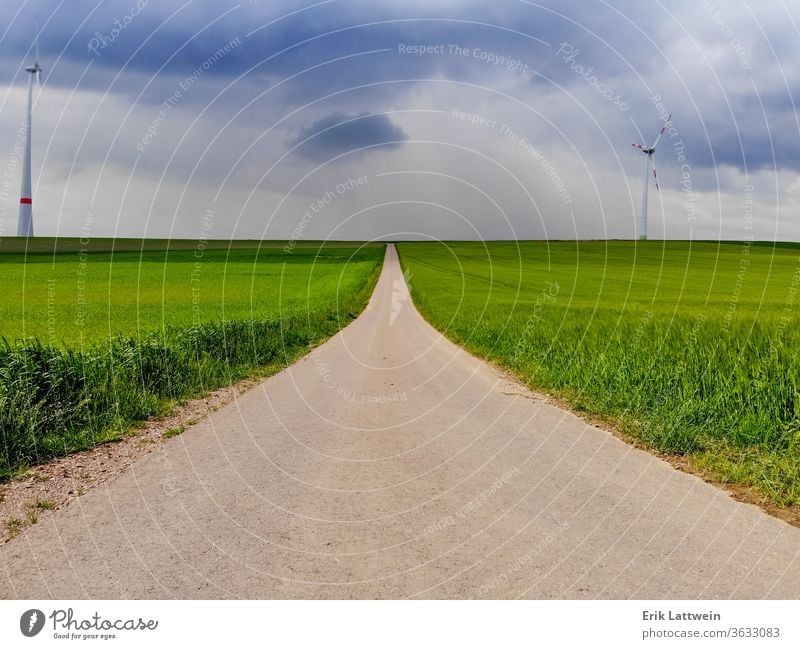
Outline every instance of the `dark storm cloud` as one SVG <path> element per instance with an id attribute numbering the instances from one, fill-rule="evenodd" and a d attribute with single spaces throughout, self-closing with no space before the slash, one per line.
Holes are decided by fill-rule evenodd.
<path id="1" fill-rule="evenodd" d="M 382 149 L 391 149 L 399 147 L 408 137 L 402 128 L 392 123 L 389 117 L 383 114 L 375 115 L 364 114 L 351 116 L 336 113 L 321 119 L 300 131 L 288 144 L 293 147 L 298 146 L 297 152 L 304 157 L 319 161 L 325 161 L 341 154 L 367 148 L 378 147 Z"/>
<path id="2" fill-rule="evenodd" d="M 570 75 L 544 52 L 537 39 L 552 42 L 568 38 L 581 43 L 586 57 L 596 61 L 604 54 L 597 37 L 590 34 L 592 22 L 608 21 L 609 10 L 591 12 L 588 16 L 575 1 L 555 4 L 559 11 L 528 5 L 515 0 L 488 6 L 478 2 L 380 3 L 345 0 L 327 3 L 244 3 L 238 6 L 150 0 L 137 11 L 137 0 L 95 3 L 80 1 L 53 3 L 50 14 L 40 10 L 42 27 L 41 50 L 42 58 L 86 64 L 91 61 L 95 69 L 174 75 L 189 74 L 198 63 L 213 55 L 219 46 L 238 36 L 248 44 L 215 65 L 213 75 L 237 75 L 263 62 L 262 73 L 279 75 L 356 51 L 390 49 L 396 53 L 398 44 L 436 43 L 461 45 L 518 57 L 535 69 L 546 69 L 548 77 L 570 79 Z M 454 56 L 431 57 L 396 56 L 383 62 L 383 75 L 405 79 L 434 74 L 469 79 L 485 77 L 487 68 Z M 19 65 L 28 57 L 36 20 L 27 4 L 2 41 L 2 56 Z M 605 56 L 608 74 L 625 67 L 625 51 L 620 51 L 622 59 Z M 371 69 L 362 65 L 352 66 L 346 78 L 355 83 Z M 0 28 L 13 17 L 11 11 L 0 17 Z M 96 74 L 83 82 L 103 84 Z M 621 37 L 617 47 L 622 48 L 631 39 Z M 57 75 L 50 82 L 62 82 Z"/>
<path id="3" fill-rule="evenodd" d="M 721 165 L 731 165 L 750 172 L 768 168 L 791 169 L 800 169 L 800 140 L 797 136 L 797 125 L 790 95 L 761 95 L 754 93 L 731 99 L 732 109 L 729 113 L 709 111 L 703 115 L 702 125 L 708 131 L 707 135 L 699 129 L 700 120 L 696 120 L 687 131 L 685 139 L 693 143 L 693 160 L 696 165 L 706 167 Z"/>
<path id="4" fill-rule="evenodd" d="M 666 7 L 635 1 L 588 3 L 584 0 L 535 3 L 517 0 L 489 4 L 473 1 L 435 3 L 352 0 L 329 2 L 258 2 L 227 5 L 176 0 L 119 0 L 115 2 L 73 1 L 38 5 L 41 56 L 45 61 L 48 84 L 72 86 L 90 62 L 92 71 L 80 81 L 81 87 L 137 97 L 140 102 L 160 104 L 172 86 L 213 59 L 206 73 L 210 80 L 246 76 L 225 98 L 233 111 L 247 99 L 293 75 L 297 75 L 269 97 L 276 114 L 332 93 L 371 84 L 359 97 L 374 111 L 402 100 L 410 86 L 383 82 L 407 79 L 441 78 L 491 87 L 508 70 L 476 58 L 450 55 L 424 56 L 399 55 L 399 44 L 450 44 L 516 59 L 526 66 L 525 83 L 549 91 L 585 91 L 588 77 L 623 93 L 636 123 L 651 124 L 655 113 L 649 97 L 660 93 L 672 107 L 693 145 L 690 150 L 695 166 L 726 164 L 753 169 L 773 166 L 800 169 L 800 151 L 790 86 L 780 87 L 780 80 L 761 90 L 768 121 L 789 129 L 776 140 L 767 130 L 755 90 L 728 92 L 728 79 L 739 83 L 749 75 L 738 64 L 720 70 L 704 59 L 708 50 L 721 47 L 734 60 L 733 41 L 745 44 L 757 85 L 763 70 L 775 75 L 781 54 L 783 65 L 796 65 L 787 54 L 794 51 L 796 35 L 775 29 L 776 21 L 768 11 L 743 21 L 730 7 L 721 15 L 711 3 L 681 2 Z M 0 28 L 7 31 L 0 44 L 0 67 L 13 76 L 31 55 L 31 36 L 38 22 L 32 4 L 24 4 L 20 12 L 6 11 L 0 19 Z M 184 105 L 206 102 L 210 98 L 199 89 L 182 97 Z M 592 114 L 596 97 L 584 92 L 578 98 Z M 224 56 L 214 58 L 220 47 L 237 39 L 237 46 Z M 688 62 L 676 60 L 676 52 L 692 53 Z M 704 93 L 711 98 L 693 107 L 694 98 Z"/>
<path id="5" fill-rule="evenodd" d="M 18 88 L 25 80 L 24 66 L 31 58 L 36 5 L 43 25 L 41 52 L 47 87 L 108 96 L 128 102 L 137 121 L 121 130 L 133 140 L 126 151 L 106 155 L 104 135 L 116 131 L 121 115 L 98 113 L 109 127 L 94 129 L 99 160 L 127 169 L 137 144 L 157 123 L 157 133 L 137 173 L 162 172 L 154 157 L 185 133 L 176 126 L 198 117 L 198 124 L 184 143 L 200 149 L 233 119 L 234 132 L 218 139 L 208 176 L 225 174 L 248 144 L 273 127 L 265 146 L 253 154 L 252 169 L 262 170 L 265 159 L 278 160 L 294 144 L 300 157 L 321 161 L 367 145 L 411 155 L 416 145 L 386 144 L 415 138 L 423 116 L 403 117 L 404 130 L 383 113 L 412 107 L 449 113 L 454 107 L 494 118 L 518 118 L 514 126 L 552 158 L 565 156 L 591 170 L 606 170 L 613 153 L 638 176 L 639 160 L 629 143 L 652 138 L 661 122 L 652 96 L 660 95 L 675 121 L 689 164 L 697 171 L 698 190 L 701 178 L 714 180 L 714 166 L 730 166 L 739 172 L 778 169 L 800 170 L 800 133 L 795 112 L 800 76 L 796 32 L 782 3 L 742 6 L 710 0 L 678 0 L 668 3 L 651 0 L 498 0 L 337 0 L 329 2 L 273 0 L 225 3 L 184 0 L 150 0 L 133 15 L 141 0 L 76 0 L 27 2 L 11 0 L 0 18 L 0 74 Z M 665 187 L 681 173 L 672 140 L 663 140 L 657 156 Z M 425 55 L 402 54 L 400 45 L 443 45 L 441 53 Z M 198 153 L 192 148 L 182 163 L 173 163 L 168 173 L 177 176 L 192 170 Z M 629 108 L 623 112 L 600 93 L 598 83 L 618 94 Z M 477 128 L 462 123 L 464 143 L 473 137 L 486 146 L 503 138 L 481 140 Z M 531 106 L 530 118 L 513 114 L 522 105 Z M 495 62 L 503 57 L 519 62 L 521 69 Z M 466 57 L 451 52 L 450 44 L 471 52 Z M 234 40 L 236 44 L 223 57 L 216 54 Z M 531 171 L 526 165 L 515 172 L 526 178 Z M 75 144 L 65 140 L 65 152 Z"/>

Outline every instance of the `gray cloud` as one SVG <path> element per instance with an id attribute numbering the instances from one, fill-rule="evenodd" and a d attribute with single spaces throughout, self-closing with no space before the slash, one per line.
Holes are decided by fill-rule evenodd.
<path id="1" fill-rule="evenodd" d="M 291 147 L 296 147 L 300 155 L 316 161 L 326 161 L 341 154 L 353 152 L 364 153 L 363 149 L 379 147 L 383 149 L 394 149 L 409 138 L 404 130 L 393 123 L 387 115 L 383 114 L 372 115 L 367 113 L 351 116 L 335 113 L 321 119 L 310 125 L 301 129 L 288 143 Z"/>
<path id="2" fill-rule="evenodd" d="M 354 173 L 367 173 L 378 160 L 386 173 L 419 169 L 465 177 L 489 195 L 515 175 L 541 207 L 532 221 L 530 199 L 519 186 L 502 206 L 520 236 L 633 236 L 641 189 L 641 158 L 629 143 L 652 137 L 660 122 L 652 97 L 658 93 L 673 116 L 691 172 L 691 185 L 705 209 L 697 230 L 736 236 L 743 185 L 761 183 L 762 216 L 796 212 L 800 191 L 791 180 L 800 169 L 800 126 L 797 115 L 800 63 L 794 55 L 798 34 L 782 2 L 750 6 L 680 0 L 667 4 L 625 0 L 591 3 L 586 0 L 520 1 L 338 0 L 310 8 L 314 1 L 282 0 L 230 4 L 150 0 L 134 18 L 125 20 L 139 0 L 73 0 L 40 7 L 46 86 L 35 115 L 34 168 L 44 181 L 37 198 L 38 215 L 53 231 L 61 224 L 81 224 L 82 197 L 91 196 L 96 208 L 115 216 L 101 222 L 134 234 L 172 222 L 156 214 L 143 226 L 140 214 L 153 208 L 176 219 L 163 234 L 192 234 L 191 214 L 203 213 L 206 188 L 225 185 L 229 208 L 239 214 L 228 232 L 261 233 L 271 207 L 302 181 L 280 212 L 289 230 L 310 199 Z M 6 166 L 23 109 L 24 65 L 32 58 L 33 5 L 14 0 L 0 16 L 0 71 L 8 84 L 0 90 L 0 165 Z M 486 208 L 471 216 L 475 203 L 437 176 L 427 184 L 399 174 L 389 186 L 395 199 L 415 199 L 424 184 L 426 203 L 450 205 L 487 236 L 505 234 Z M 680 161 L 675 140 L 663 139 L 657 157 L 663 197 L 665 234 L 687 237 Z M 541 164 L 501 131 L 451 118 L 453 107 L 504 124 L 536 146 L 575 197 L 572 213 L 559 201 Z M 347 196 L 309 228 L 322 234 L 367 195 L 378 201 L 388 189 L 376 180 L 360 193 Z M 310 164 L 373 145 L 385 156 L 348 155 L 305 178 Z M 445 236 L 450 226 L 427 216 L 422 203 L 413 208 L 418 224 L 437 224 L 436 236 Z M 438 53 L 419 56 L 400 53 L 399 45 L 442 45 Z M 598 83 L 622 97 L 629 109 L 622 111 L 598 90 Z M 407 209 L 399 206 L 376 221 L 388 226 Z M 569 61 L 557 52 L 562 42 L 579 52 Z M 284 236 L 278 219 L 271 221 L 269 236 Z M 234 39 L 240 42 L 223 57 L 215 54 Z M 132 169 L 135 191 L 124 192 Z M 126 26 L 111 39 L 117 21 Z M 359 237 L 352 223 L 342 230 Z"/>

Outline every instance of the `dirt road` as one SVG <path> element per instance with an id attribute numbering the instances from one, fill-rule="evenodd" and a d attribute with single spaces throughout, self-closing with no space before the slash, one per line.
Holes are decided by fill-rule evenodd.
<path id="1" fill-rule="evenodd" d="M 412 305 L 392 246 L 369 309 L 345 330 L 288 370 L 274 376 L 131 467 L 126 473 L 85 495 L 0 548 L 0 596 L 23 598 L 762 598 L 800 598 L 800 531 L 745 504 L 543 401 L 451 343 L 426 324 Z"/>

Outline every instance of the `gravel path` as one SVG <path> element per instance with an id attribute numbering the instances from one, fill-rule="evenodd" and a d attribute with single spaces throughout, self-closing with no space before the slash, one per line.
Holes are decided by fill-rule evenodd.
<path id="1" fill-rule="evenodd" d="M 355 322 L 292 367 L 268 379 L 130 467 L 0 547 L 0 596 L 7 598 L 717 598 L 799 598 L 800 594 L 800 531 L 748 505 L 548 403 L 443 338 L 422 320 L 411 303 L 392 245 L 369 307 Z"/>

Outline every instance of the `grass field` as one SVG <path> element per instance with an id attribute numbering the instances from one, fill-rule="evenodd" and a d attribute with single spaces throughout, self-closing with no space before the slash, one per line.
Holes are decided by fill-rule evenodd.
<path id="1" fill-rule="evenodd" d="M 53 239 L 32 239 L 28 247 L 40 252 L 8 252 L 0 255 L 0 271 L 4 280 L 4 289 L 0 294 L 0 335 L 12 343 L 24 338 L 35 338 L 51 346 L 80 347 L 120 334 L 146 336 L 168 327 L 184 327 L 212 321 L 256 319 L 303 312 L 332 304 L 338 290 L 343 296 L 353 293 L 374 266 L 378 247 L 359 251 L 351 245 L 298 246 L 288 255 L 280 242 L 263 245 L 251 241 L 246 249 L 240 241 L 230 248 L 227 242 L 209 242 L 199 249 L 197 241 L 98 240 L 81 247 L 79 240 L 60 240 L 53 255 Z M 6 250 L 14 243 L 18 247 L 25 240 L 5 239 Z"/>
<path id="2" fill-rule="evenodd" d="M 84 247 L 79 240 L 32 239 L 25 252 L 4 240 L 0 260 L 5 291 L 0 292 L 0 334 L 6 342 L 0 348 L 0 431 L 3 447 L 0 456 L 0 478 L 49 458 L 116 439 L 137 422 L 165 412 L 175 403 L 269 368 L 279 369 L 341 328 L 364 308 L 376 280 L 385 249 L 381 246 L 307 243 L 285 253 L 281 243 L 228 246 L 228 242 L 162 242 L 127 240 L 94 241 Z"/>
<path id="3" fill-rule="evenodd" d="M 631 242 L 597 242 L 403 243 L 398 247 L 416 305 L 432 324 L 471 350 L 512 370 L 532 387 L 558 395 L 575 408 L 616 423 L 626 433 L 660 451 L 689 457 L 694 465 L 719 480 L 747 487 L 780 506 L 800 505 L 800 332 L 796 301 L 800 280 L 800 251 L 795 247 L 743 243 Z"/>

